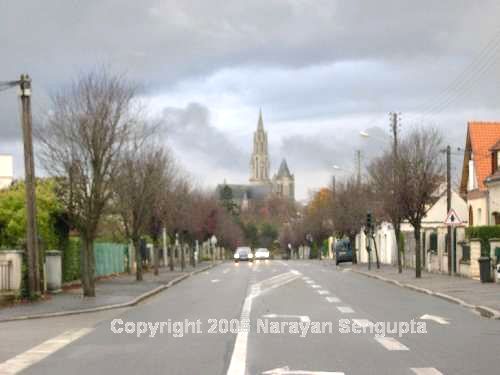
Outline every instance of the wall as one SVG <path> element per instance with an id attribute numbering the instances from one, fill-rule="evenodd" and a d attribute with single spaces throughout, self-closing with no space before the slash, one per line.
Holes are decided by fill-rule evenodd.
<path id="1" fill-rule="evenodd" d="M 488 220 L 487 206 L 487 201 L 486 197 L 481 197 L 479 198 L 473 199 L 469 199 L 468 201 L 468 205 L 472 208 L 473 214 L 473 226 L 489 225 L 488 224 L 487 218 Z M 479 218 L 478 216 L 478 210 L 481 210 L 481 214 Z"/>
<path id="2" fill-rule="evenodd" d="M 10 155 L 0 155 L 0 189 L 8 187 L 12 183 L 13 177 L 13 157 Z"/>

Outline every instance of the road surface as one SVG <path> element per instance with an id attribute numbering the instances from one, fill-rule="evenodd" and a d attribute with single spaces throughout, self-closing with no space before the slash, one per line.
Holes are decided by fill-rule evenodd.
<path id="1" fill-rule="evenodd" d="M 0 324 L 0 373 L 89 375 L 94 374 L 226 374 L 230 375 L 261 374 L 489 374 L 499 373 L 500 322 L 481 317 L 465 308 L 443 300 L 350 272 L 347 265 L 340 269 L 328 262 L 271 260 L 249 263 L 225 263 L 188 279 L 136 307 L 83 315 L 6 323 Z M 413 321 L 413 329 L 425 327 L 426 333 L 409 333 Z M 382 332 L 388 325 L 395 333 Z"/>

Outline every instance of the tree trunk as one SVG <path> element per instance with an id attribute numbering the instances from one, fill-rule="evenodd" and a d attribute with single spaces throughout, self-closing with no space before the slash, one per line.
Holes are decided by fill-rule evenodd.
<path id="1" fill-rule="evenodd" d="M 380 269 L 380 263 L 379 258 L 378 249 L 376 241 L 375 236 L 372 235 L 372 239 L 374 243 L 375 254 L 376 258 L 376 263 L 377 269 Z"/>
<path id="2" fill-rule="evenodd" d="M 142 281 L 143 279 L 142 261 L 142 257 L 140 245 L 140 239 L 137 237 L 133 237 L 133 242 L 135 250 L 136 260 L 136 281 Z"/>
<path id="3" fill-rule="evenodd" d="M 402 253 L 401 248 L 402 250 L 401 241 L 401 237 L 400 239 L 401 233 L 400 226 L 398 225 L 393 225 L 394 227 L 395 234 L 396 240 L 396 244 L 397 250 L 396 248 L 397 253 L 398 273 L 402 273 Z"/>
<path id="4" fill-rule="evenodd" d="M 153 259 L 154 275 L 157 276 L 159 275 L 159 248 L 158 237 L 156 236 L 157 237 L 153 237 Z"/>
<path id="5" fill-rule="evenodd" d="M 420 224 L 415 224 L 417 225 L 414 225 L 415 248 L 415 256 L 416 278 L 420 278 L 421 276 L 421 254 L 420 233 L 421 231 Z"/>
<path id="6" fill-rule="evenodd" d="M 349 235 L 349 240 L 351 245 L 352 253 L 352 264 L 357 264 L 357 260 L 356 247 L 355 245 L 356 241 L 356 236 L 354 235 Z"/>
<path id="7" fill-rule="evenodd" d="M 81 236 L 82 244 L 80 254 L 81 279 L 83 291 L 83 295 L 86 297 L 95 297 L 95 260 L 93 250 L 93 239 L 89 238 L 86 238 L 86 236 Z"/>
<path id="8" fill-rule="evenodd" d="M 184 271 L 185 267 L 185 251 L 184 244 L 182 244 L 180 245 L 180 249 L 181 255 L 180 253 L 181 263 L 181 271 Z"/>
<path id="9" fill-rule="evenodd" d="M 174 271 L 174 246 L 170 245 L 168 251 L 169 249 L 169 267 L 170 271 Z"/>

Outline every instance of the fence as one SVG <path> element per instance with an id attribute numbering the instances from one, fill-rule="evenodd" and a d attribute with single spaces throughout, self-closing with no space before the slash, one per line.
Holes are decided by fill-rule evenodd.
<path id="1" fill-rule="evenodd" d="M 8 260 L 10 261 L 0 261 L 0 291 L 9 291 L 12 289 L 11 282 L 12 265 L 12 261 Z"/>
<path id="2" fill-rule="evenodd" d="M 127 245 L 111 243 L 96 243 L 94 246 L 95 263 L 96 267 L 95 272 L 95 276 L 101 276 L 125 272 L 127 260 L 126 255 L 128 251 Z"/>

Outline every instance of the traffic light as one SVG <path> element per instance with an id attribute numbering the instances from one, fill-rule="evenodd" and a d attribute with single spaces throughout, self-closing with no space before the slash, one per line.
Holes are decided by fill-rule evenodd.
<path id="1" fill-rule="evenodd" d="M 366 224 L 367 228 L 371 229 L 373 225 L 372 217 L 372 213 L 370 212 L 368 212 L 366 218 Z"/>

